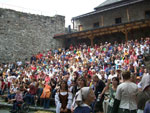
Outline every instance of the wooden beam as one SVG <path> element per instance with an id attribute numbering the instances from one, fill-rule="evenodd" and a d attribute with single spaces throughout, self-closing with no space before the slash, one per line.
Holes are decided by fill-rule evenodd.
<path id="1" fill-rule="evenodd" d="M 95 30 L 92 32 L 96 33 L 100 31 L 99 30 Z"/>
<path id="2" fill-rule="evenodd" d="M 128 27 L 132 26 L 132 24 L 126 24 L 127 28 Z"/>
<path id="3" fill-rule="evenodd" d="M 131 28 L 136 29 L 140 28 L 140 26 L 134 26 Z"/>
<path id="4" fill-rule="evenodd" d="M 125 34 L 126 43 L 128 40 L 128 31 L 126 27 L 125 25 L 124 30 L 121 31 Z"/>
<path id="5" fill-rule="evenodd" d="M 81 34 L 80 32 L 78 36 L 81 36 L 86 35 L 83 31 Z"/>
<path id="6" fill-rule="evenodd" d="M 71 37 L 75 37 L 78 36 L 78 33 L 74 33 L 76 34 L 72 34 Z"/>
<path id="7" fill-rule="evenodd" d="M 138 25 L 143 24 L 143 22 L 137 22 L 134 24 Z"/>
<path id="8" fill-rule="evenodd" d="M 112 33 L 119 32 L 117 29 L 116 30 L 112 30 Z"/>
<path id="9" fill-rule="evenodd" d="M 102 15 L 101 17 L 101 25 L 103 28 L 104 24 L 104 19 Z"/>
<path id="10" fill-rule="evenodd" d="M 88 37 L 89 36 L 80 36 L 79 40 L 80 39 L 84 39 Z"/>
<path id="11" fill-rule="evenodd" d="M 140 27 L 147 27 L 149 25 L 145 24 L 141 24 L 143 25 L 140 25 Z"/>
<path id="12" fill-rule="evenodd" d="M 91 47 L 95 46 L 94 45 L 93 40 L 94 40 L 94 36 L 93 35 L 89 35 L 88 38 L 90 39 L 91 43 Z"/>
<path id="13" fill-rule="evenodd" d="M 130 17 L 128 7 L 126 11 L 127 15 L 127 19 L 129 23 L 130 20 Z"/>
<path id="14" fill-rule="evenodd" d="M 116 27 L 119 29 L 124 28 L 124 26 L 122 25 Z"/>
<path id="15" fill-rule="evenodd" d="M 126 42 L 128 41 L 128 34 L 127 30 L 125 30 L 125 34 Z"/>

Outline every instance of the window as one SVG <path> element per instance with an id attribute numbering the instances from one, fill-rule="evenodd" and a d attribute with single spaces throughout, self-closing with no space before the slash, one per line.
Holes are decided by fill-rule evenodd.
<path id="1" fill-rule="evenodd" d="M 122 23 L 122 21 L 121 17 L 119 18 L 115 18 L 115 23 L 118 24 Z"/>
<path id="2" fill-rule="evenodd" d="M 54 20 L 51 20 L 52 25 L 54 22 Z"/>
<path id="3" fill-rule="evenodd" d="M 0 17 L 2 17 L 3 13 L 2 15 L 2 11 L 0 11 Z"/>
<path id="4" fill-rule="evenodd" d="M 145 11 L 145 18 L 148 19 L 150 18 L 150 9 L 149 11 Z"/>
<path id="5" fill-rule="evenodd" d="M 97 22 L 93 24 L 93 28 L 98 28 L 99 26 L 99 22 Z"/>
<path id="6" fill-rule="evenodd" d="M 79 25 L 79 31 L 82 31 L 83 30 L 83 26 L 81 25 Z"/>

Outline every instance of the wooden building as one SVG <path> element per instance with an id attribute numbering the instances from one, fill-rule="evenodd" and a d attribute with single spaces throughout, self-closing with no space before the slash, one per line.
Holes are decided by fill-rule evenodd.
<path id="1" fill-rule="evenodd" d="M 122 41 L 126 41 L 132 39 L 138 39 L 138 38 L 150 36 L 150 0 L 107 0 L 95 8 L 94 7 L 94 11 L 84 14 L 72 18 L 73 28 L 76 32 L 69 33 L 61 35 L 54 36 L 54 38 L 63 38 L 66 42 L 66 46 L 71 43 L 76 44 L 81 42 L 85 42 L 90 45 L 93 46 L 93 44 L 98 43 L 105 41 L 111 41 L 109 42 L 117 41 L 121 42 Z"/>

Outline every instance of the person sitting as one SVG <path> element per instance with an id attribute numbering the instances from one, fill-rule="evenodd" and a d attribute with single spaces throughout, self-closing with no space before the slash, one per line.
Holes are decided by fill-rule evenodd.
<path id="1" fill-rule="evenodd" d="M 49 105 L 51 93 L 51 86 L 49 84 L 45 84 L 45 86 L 42 93 L 40 97 L 42 101 L 44 101 L 43 105 L 45 109 L 46 108 L 49 108 Z"/>
<path id="2" fill-rule="evenodd" d="M 8 103 L 10 103 L 11 99 L 14 99 L 17 91 L 17 84 L 13 84 L 15 85 L 11 85 L 10 89 L 10 93 L 8 95 Z"/>
<path id="3" fill-rule="evenodd" d="M 0 90 L 0 95 L 3 95 L 4 93 L 5 87 L 6 89 L 6 85 L 3 78 L 2 80 L 1 78 L 0 83 L 1 83 Z"/>
<path id="4" fill-rule="evenodd" d="M 14 99 L 11 99 L 11 100 L 13 103 L 13 107 L 11 111 L 9 112 L 15 113 L 16 113 L 16 112 L 18 109 L 18 105 L 23 103 L 23 95 L 20 89 L 18 88 Z"/>
<path id="5" fill-rule="evenodd" d="M 37 87 L 35 85 L 34 86 L 32 82 L 29 89 L 29 93 L 28 91 L 27 94 L 25 96 L 25 98 L 24 98 L 28 105 L 29 104 L 30 105 L 34 103 L 34 99 L 37 93 Z"/>

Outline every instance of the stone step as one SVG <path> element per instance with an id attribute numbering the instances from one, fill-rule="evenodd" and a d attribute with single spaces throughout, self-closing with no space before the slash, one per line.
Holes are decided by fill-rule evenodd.
<path id="1" fill-rule="evenodd" d="M 34 106 L 29 106 L 29 109 L 32 110 L 37 110 L 35 111 L 39 110 L 44 111 L 56 112 L 56 108 L 55 107 L 51 107 L 47 109 L 43 108 L 44 107 Z M 13 105 L 14 104 L 9 104 L 2 99 L 0 97 L 0 106 L 5 107 L 11 108 Z"/>

